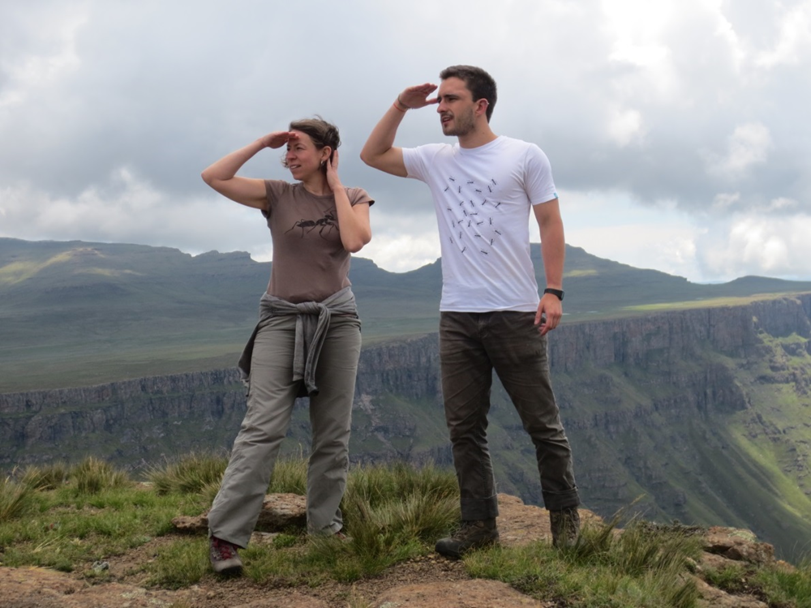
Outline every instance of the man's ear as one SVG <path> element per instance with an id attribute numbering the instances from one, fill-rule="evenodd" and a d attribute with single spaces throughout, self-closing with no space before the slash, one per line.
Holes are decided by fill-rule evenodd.
<path id="1" fill-rule="evenodd" d="M 485 98 L 480 98 L 476 103 L 476 113 L 480 115 L 485 115 L 489 104 L 488 100 Z"/>

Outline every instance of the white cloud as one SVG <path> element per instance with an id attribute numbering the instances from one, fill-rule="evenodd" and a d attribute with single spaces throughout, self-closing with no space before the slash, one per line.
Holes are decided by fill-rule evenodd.
<path id="1" fill-rule="evenodd" d="M 779 34 L 773 47 L 757 53 L 755 64 L 759 67 L 770 69 L 780 65 L 797 65 L 811 53 L 811 2 L 804 2 L 784 10 L 779 23 Z"/>
<path id="2" fill-rule="evenodd" d="M 677 12 L 677 4 L 672 1 L 645 2 L 637 0 L 603 0 L 601 4 L 603 13 L 602 26 L 611 40 L 611 49 L 608 58 L 613 62 L 632 65 L 639 69 L 636 85 L 632 92 L 636 96 L 649 97 L 652 92 L 664 96 L 675 94 L 678 84 L 678 79 L 672 61 L 672 52 L 663 36 Z"/>
<path id="3" fill-rule="evenodd" d="M 639 111 L 631 109 L 618 110 L 613 112 L 608 125 L 608 134 L 616 143 L 620 147 L 624 147 L 634 142 L 641 143 L 643 133 L 642 120 L 642 116 Z"/>
<path id="4" fill-rule="evenodd" d="M 739 192 L 733 193 L 720 193 L 715 195 L 711 206 L 711 210 L 720 213 L 724 213 L 731 209 L 741 200 L 741 196 Z"/>
<path id="5" fill-rule="evenodd" d="M 749 274 L 790 278 L 808 278 L 808 262 L 811 258 L 811 215 L 801 214 L 790 217 L 784 217 L 761 214 L 746 214 L 734 218 L 726 224 L 724 232 L 706 236 L 700 244 L 701 258 L 700 262 L 705 268 L 706 273 L 726 280 Z"/>
<path id="6" fill-rule="evenodd" d="M 800 206 L 798 201 L 788 198 L 782 197 L 773 199 L 768 206 L 768 210 L 773 211 L 789 211 L 798 209 Z"/>
<path id="7" fill-rule="evenodd" d="M 129 168 L 119 168 L 100 184 L 93 184 L 74 197 L 55 197 L 29 184 L 20 184 L 0 190 L 0 210 L 4 219 L 0 229 L 0 236 L 29 239 L 80 240 L 111 242 L 127 242 L 176 247 L 193 254 L 216 249 L 223 251 L 238 250 L 264 252 L 269 240 L 268 231 L 259 213 L 215 195 L 179 200 L 154 188 L 149 182 L 137 176 Z"/>
<path id="8" fill-rule="evenodd" d="M 582 248 L 595 255 L 641 268 L 652 268 L 697 281 L 705 280 L 696 264 L 696 241 L 704 228 L 696 224 L 685 214 L 669 203 L 664 202 L 655 209 L 642 207 L 622 192 L 607 193 L 601 192 L 582 193 L 563 191 L 560 198 L 567 243 Z M 534 226 L 532 232 L 533 241 L 539 241 L 538 228 Z"/>
<path id="9" fill-rule="evenodd" d="M 436 261 L 440 256 L 440 245 L 434 233 L 423 233 L 419 234 L 407 234 L 385 238 L 376 238 L 360 252 L 360 256 L 374 260 L 378 266 L 393 272 L 405 272 Z"/>
<path id="10" fill-rule="evenodd" d="M 728 138 L 727 152 L 724 157 L 710 160 L 709 171 L 731 180 L 745 176 L 751 167 L 765 163 L 772 147 L 772 139 L 768 128 L 760 123 L 747 123 L 736 127 L 734 131 Z"/>
<path id="11" fill-rule="evenodd" d="M 23 104 L 33 95 L 53 84 L 57 80 L 78 69 L 81 63 L 76 46 L 79 30 L 87 23 L 87 16 L 80 6 L 56 9 L 56 13 L 43 14 L 35 10 L 33 15 L 18 11 L 17 18 L 9 18 L 2 29 L 7 41 L 0 46 L 0 72 L 7 84 L 0 92 L 0 118 L 3 111 L 13 106 Z M 19 45 L 18 41 L 21 36 L 28 39 Z M 34 45 L 26 44 L 32 39 L 36 41 Z M 17 30 L 12 34 L 8 29 Z"/>

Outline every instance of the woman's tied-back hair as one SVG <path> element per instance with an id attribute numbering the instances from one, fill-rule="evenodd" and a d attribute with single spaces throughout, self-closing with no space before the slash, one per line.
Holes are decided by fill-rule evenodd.
<path id="1" fill-rule="evenodd" d="M 487 121 L 489 122 L 497 100 L 497 89 L 495 81 L 486 71 L 479 67 L 464 65 L 457 65 L 443 69 L 439 76 L 443 80 L 454 77 L 459 79 L 465 82 L 466 87 L 471 93 L 474 101 L 484 98 L 488 103 L 486 114 Z"/>
<path id="2" fill-rule="evenodd" d="M 338 128 L 332 124 L 324 120 L 319 115 L 314 118 L 310 118 L 292 121 L 289 126 L 290 131 L 298 131 L 306 134 L 310 137 L 317 149 L 322 149 L 328 145 L 334 153 L 341 144 Z M 283 158 L 282 164 L 287 168 L 286 158 Z M 326 172 L 326 166 L 322 165 L 322 171 Z"/>

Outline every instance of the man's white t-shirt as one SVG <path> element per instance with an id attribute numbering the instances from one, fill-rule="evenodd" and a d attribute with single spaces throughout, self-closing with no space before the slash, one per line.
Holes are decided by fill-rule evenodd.
<path id="1" fill-rule="evenodd" d="M 403 159 L 409 177 L 423 181 L 430 187 L 436 210 L 441 242 L 443 286 L 440 310 L 462 312 L 518 311 L 535 312 L 539 302 L 538 288 L 530 255 L 529 232 L 529 214 L 532 205 L 557 199 L 549 160 L 537 145 L 499 135 L 493 142 L 469 150 L 458 145 L 433 144 L 403 149 Z"/>

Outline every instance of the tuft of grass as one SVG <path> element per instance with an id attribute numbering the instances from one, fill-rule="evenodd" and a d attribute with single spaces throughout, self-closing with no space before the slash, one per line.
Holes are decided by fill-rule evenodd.
<path id="1" fill-rule="evenodd" d="M 313 539 L 313 553 L 319 553 L 326 564 L 330 564 L 336 579 L 347 582 L 378 573 L 397 562 L 431 551 L 435 539 L 459 520 L 458 485 L 452 472 L 427 465 L 418 469 L 401 462 L 392 464 L 356 467 L 350 473 L 342 507 L 347 531 L 351 538 L 350 542 L 337 542 L 333 539 Z"/>
<path id="2" fill-rule="evenodd" d="M 227 457 L 201 453 L 190 453 L 173 462 L 166 463 L 162 466 L 154 467 L 148 470 L 147 475 L 148 480 L 152 482 L 156 491 L 160 495 L 171 493 L 191 494 L 202 493 L 215 496 L 228 462 Z"/>
<path id="3" fill-rule="evenodd" d="M 616 522 L 584 529 L 578 542 L 573 546 L 558 550 L 545 543 L 536 543 L 520 548 L 499 548 L 471 553 L 464 561 L 471 576 L 496 579 L 510 584 L 520 591 L 541 600 L 562 602 L 568 605 L 586 608 L 596 607 L 621 608 L 629 606 L 692 608 L 698 596 L 695 585 L 687 576 L 688 566 L 701 549 L 698 539 L 663 529 L 652 529 L 634 522 L 621 535 L 614 532 Z"/>
<path id="4" fill-rule="evenodd" d="M 205 485 L 199 492 L 199 496 L 203 503 L 209 506 L 213 504 L 214 499 L 219 491 L 221 483 L 218 479 L 217 481 L 213 481 Z"/>
<path id="5" fill-rule="evenodd" d="M 356 495 L 373 507 L 379 504 L 391 502 L 393 496 L 427 495 L 431 494 L 440 499 L 446 497 L 459 498 L 458 483 L 453 473 L 445 469 L 440 469 L 430 463 L 418 469 L 402 461 L 384 465 L 361 466 L 352 469 L 348 480 L 346 496 L 351 498 Z"/>
<path id="6" fill-rule="evenodd" d="M 750 580 L 753 584 L 757 586 L 768 600 L 770 606 L 789 606 L 795 608 L 811 608 L 811 558 L 807 558 L 796 568 L 787 567 L 783 564 L 775 564 L 757 571 Z"/>
<path id="7" fill-rule="evenodd" d="M 0 480 L 0 522 L 5 522 L 18 517 L 25 512 L 31 490 L 27 485 L 13 481 L 12 479 L 8 477 Z"/>
<path id="8" fill-rule="evenodd" d="M 165 588 L 176 589 L 190 586 L 199 582 L 209 571 L 208 550 L 208 540 L 204 538 L 182 538 L 160 549 L 155 560 L 148 565 L 149 576 L 149 584 Z"/>
<path id="9" fill-rule="evenodd" d="M 110 464 L 94 457 L 89 457 L 71 468 L 69 476 L 79 493 L 86 494 L 96 494 L 106 489 L 122 488 L 132 484 L 131 480 L 125 472 L 117 470 Z"/>
<path id="10" fill-rule="evenodd" d="M 198 494 L 212 501 L 218 492 L 222 478 L 228 464 L 228 457 L 204 453 L 192 453 L 181 457 L 176 461 L 150 468 L 147 472 L 147 478 L 153 485 L 157 493 L 163 495 L 171 493 L 190 494 Z M 285 493 L 306 494 L 307 460 L 301 456 L 279 459 L 276 464 L 269 484 L 268 493 Z"/>
<path id="11" fill-rule="evenodd" d="M 302 454 L 297 457 L 293 456 L 280 458 L 276 462 L 268 489 L 268 493 L 290 493 L 306 495 L 307 481 L 307 460 Z"/>
<path id="12" fill-rule="evenodd" d="M 746 585 L 747 567 L 741 563 L 735 563 L 719 569 L 706 569 L 703 574 L 703 578 L 711 585 L 716 587 L 728 593 L 734 594 L 744 592 Z"/>
<path id="13" fill-rule="evenodd" d="M 55 463 L 43 466 L 29 466 L 22 472 L 21 479 L 21 483 L 33 490 L 53 490 L 61 487 L 68 483 L 70 476 L 70 469 L 65 463 Z"/>

